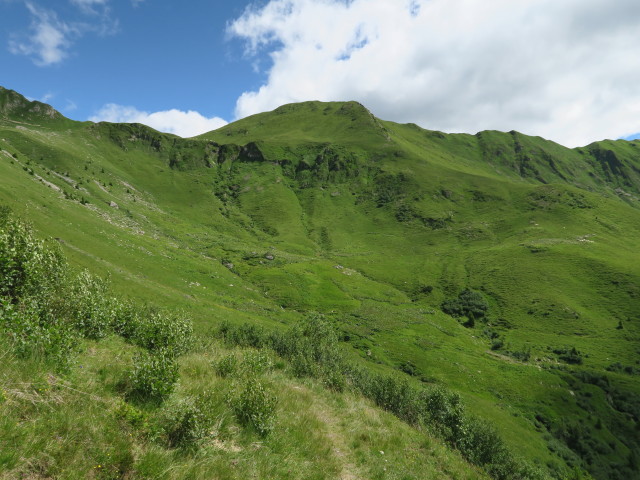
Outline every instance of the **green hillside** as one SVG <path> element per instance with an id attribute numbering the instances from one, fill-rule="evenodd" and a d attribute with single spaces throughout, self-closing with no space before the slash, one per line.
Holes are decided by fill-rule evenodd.
<path id="1" fill-rule="evenodd" d="M 445 388 L 460 395 L 468 415 L 491 423 L 512 453 L 551 478 L 568 478 L 625 479 L 640 478 L 640 261 L 640 141 L 603 141 L 575 149 L 518 133 L 446 134 L 379 120 L 357 102 L 307 102 L 252 116 L 191 140 L 163 134 L 143 125 L 73 122 L 49 107 L 0 88 L 0 202 L 32 224 L 40 237 L 54 239 L 76 272 L 84 268 L 111 281 L 114 296 L 178 311 L 192 318 L 198 346 L 179 359 L 182 380 L 167 404 L 213 389 L 214 412 L 226 419 L 223 397 L 233 382 L 218 376 L 208 357 L 240 356 L 249 345 L 275 356 L 273 344 L 220 343 L 219 325 L 254 326 L 262 332 L 282 332 L 319 313 L 333 326 L 348 364 L 404 381 L 413 388 Z M 98 438 L 115 451 L 134 452 L 121 478 L 247 478 L 418 478 L 478 478 L 480 474 L 463 457 L 499 478 L 515 478 L 468 454 L 462 443 L 427 425 L 408 427 L 407 418 L 370 395 L 348 375 L 345 393 L 322 389 L 322 377 L 290 377 L 287 356 L 265 381 L 282 394 L 274 430 L 264 441 L 230 423 L 197 454 L 177 452 L 143 436 L 124 446 L 108 428 Z M 105 400 L 117 410 L 122 394 L 116 385 L 136 350 L 115 335 L 98 342 L 87 338 L 77 363 L 60 381 Z M 39 475 L 64 478 L 65 448 L 41 451 L 28 437 L 0 460 L 12 477 L 44 464 Z M 5 363 L 0 386 L 9 393 L 11 382 L 25 384 L 46 366 L 13 357 Z M 18 392 L 0 406 L 34 420 L 33 436 L 41 435 L 36 418 L 55 429 L 67 428 L 42 405 L 26 413 L 19 409 Z M 68 412 L 82 410 L 84 424 L 108 425 L 108 408 L 98 415 L 99 404 L 78 396 L 64 400 Z M 68 468 L 82 469 L 94 460 L 89 453 Z M 385 469 L 382 461 L 401 462 L 402 470 Z M 160 465 L 154 474 L 142 472 L 153 463 Z M 23 464 L 6 460 L 10 455 L 27 459 Z M 103 359 L 122 358 L 105 368 Z M 300 419 L 291 418 L 302 401 Z M 395 447 L 397 459 L 383 457 Z M 371 401 L 403 419 L 382 412 Z M 300 440 L 309 429 L 314 439 Z M 267 448 L 252 450 L 255 441 Z"/>

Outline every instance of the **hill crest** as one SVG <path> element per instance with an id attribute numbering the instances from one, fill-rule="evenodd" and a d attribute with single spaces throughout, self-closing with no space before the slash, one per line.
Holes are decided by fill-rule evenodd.
<path id="1" fill-rule="evenodd" d="M 21 120 L 33 120 L 37 119 L 48 120 L 53 120 L 64 119 L 66 118 L 51 106 L 45 103 L 38 101 L 31 101 L 17 92 L 0 86 L 0 116 L 10 120 L 18 121 Z"/>

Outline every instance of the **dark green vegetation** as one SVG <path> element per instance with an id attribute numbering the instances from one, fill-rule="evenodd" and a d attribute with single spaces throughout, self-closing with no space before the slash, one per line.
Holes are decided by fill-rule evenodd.
<path id="1" fill-rule="evenodd" d="M 403 478 L 399 471 L 382 470 L 391 451 L 407 475 L 476 478 L 481 474 L 419 430 L 422 426 L 499 479 L 498 462 L 470 447 L 492 437 L 492 445 L 554 477 L 639 478 L 640 420 L 640 261 L 640 141 L 602 141 L 575 150 L 515 132 L 449 135 L 379 120 L 357 103 L 304 103 L 253 116 L 194 139 L 182 139 L 141 126 L 71 122 L 43 104 L 31 103 L 12 91 L 0 90 L 0 201 L 33 224 L 40 237 L 55 238 L 72 266 L 63 283 L 51 275 L 34 287 L 45 298 L 61 298 L 55 290 L 69 284 L 64 302 L 34 302 L 32 293 L 3 291 L 3 325 L 17 315 L 42 334 L 32 345 L 14 332 L 0 378 L 4 394 L 3 438 L 15 438 L 13 450 L 1 449 L 0 470 L 55 476 L 83 475 L 108 452 L 119 460 L 107 479 L 126 473 L 139 476 L 244 478 L 252 473 L 280 478 Z M 311 358 L 273 343 L 219 343 L 218 326 L 254 325 L 254 342 L 284 334 L 317 311 L 333 325 L 341 342 Z M 465 418 L 475 426 L 454 436 L 426 413 L 417 421 L 388 403 L 444 390 L 445 403 L 459 395 Z M 372 386 L 362 388 L 341 362 L 376 379 L 389 378 L 389 390 L 408 392 L 387 398 Z M 95 449 L 71 461 L 66 438 L 81 443 L 84 431 L 94 434 Z M 167 351 L 188 329 L 181 315 L 192 317 L 196 345 Z M 54 432 L 45 446 L 32 442 L 46 431 Z M 80 412 L 79 431 L 69 425 L 71 412 Z M 379 412 L 366 402 L 375 403 L 406 421 Z M 113 415 L 132 433 L 124 440 Z M 52 253 L 41 267 L 61 261 Z M 27 434 L 15 423 L 29 418 Z M 99 278 L 110 274 L 111 290 Z M 257 441 L 268 450 L 251 449 Z"/>

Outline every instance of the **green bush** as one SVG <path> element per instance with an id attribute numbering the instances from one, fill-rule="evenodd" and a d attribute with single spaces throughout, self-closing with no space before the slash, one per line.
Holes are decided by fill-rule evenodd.
<path id="1" fill-rule="evenodd" d="M 290 361 L 293 374 L 299 377 L 309 376 L 323 379 L 328 385 L 337 390 L 342 389 L 345 383 L 344 376 L 344 368 L 345 364 L 336 333 L 332 325 L 321 315 L 314 314 L 295 325 L 283 334 L 272 334 L 269 338 L 268 344 L 280 355 Z"/>
<path id="2" fill-rule="evenodd" d="M 128 339 L 134 344 L 140 346 L 150 351 L 162 351 L 166 354 L 174 356 L 178 356 L 187 352 L 193 344 L 193 328 L 191 322 L 187 319 L 175 314 L 162 311 L 149 310 L 133 317 L 135 324 L 128 328 L 132 331 Z"/>
<path id="3" fill-rule="evenodd" d="M 266 436 L 272 431 L 274 422 L 277 400 L 275 396 L 268 391 L 264 384 L 254 377 L 250 376 L 237 386 L 235 391 L 228 397 L 228 402 L 234 413 L 239 423 L 243 426 L 253 428 L 260 436 Z"/>
<path id="4" fill-rule="evenodd" d="M 55 369 L 61 371 L 67 371 L 72 364 L 73 358 L 79 349 L 78 336 L 71 326 L 39 304 L 35 298 L 24 299 L 18 304 L 12 304 L 7 300 L 0 299 L 0 326 L 9 341 L 15 354 L 22 358 L 31 357 L 39 358 L 52 363 Z"/>
<path id="5" fill-rule="evenodd" d="M 231 354 L 225 356 L 219 360 L 214 364 L 214 368 L 216 372 L 220 377 L 225 378 L 231 376 L 237 372 L 239 368 L 238 360 L 235 355 Z"/>
<path id="6" fill-rule="evenodd" d="M 465 288 L 459 294 L 457 298 L 444 301 L 441 306 L 443 312 L 454 317 L 467 317 L 466 326 L 472 327 L 476 320 L 480 320 L 484 318 L 489 307 L 487 301 L 481 293 Z"/>
<path id="7" fill-rule="evenodd" d="M 130 376 L 130 387 L 129 396 L 142 400 L 161 402 L 173 392 L 178 379 L 178 366 L 173 356 L 161 351 L 151 354 L 145 352 L 139 355 L 134 358 L 134 366 Z"/>
<path id="8" fill-rule="evenodd" d="M 140 307 L 129 301 L 124 302 L 114 302 L 112 324 L 114 332 L 126 339 L 128 342 L 153 352 L 162 350 L 166 355 L 179 356 L 189 351 L 193 344 L 193 327 L 190 320 L 180 315 L 170 312 L 147 307 Z"/>
<path id="9" fill-rule="evenodd" d="M 266 336 L 264 330 L 252 324 L 244 324 L 240 326 L 233 326 L 227 322 L 223 322 L 219 329 L 219 335 L 224 339 L 227 344 L 241 346 L 245 347 L 260 348 L 264 347 L 266 342 Z"/>
<path id="10" fill-rule="evenodd" d="M 578 351 L 575 347 L 557 348 L 552 351 L 558 355 L 560 360 L 570 364 L 582 364 L 583 360 L 582 353 Z"/>
<path id="11" fill-rule="evenodd" d="M 85 270 L 72 280 L 66 297 L 68 314 L 72 320 L 75 328 L 87 338 L 96 339 L 104 338 L 113 331 L 112 325 L 115 314 L 115 301 L 109 297 L 109 283 Z"/>
<path id="12" fill-rule="evenodd" d="M 67 274 L 67 266 L 59 250 L 45 245 L 43 241 L 36 239 L 30 226 L 12 217 L 6 206 L 0 213 L 0 297 L 9 299 L 15 304 L 21 297 L 50 297 L 64 281 Z"/>
<path id="13" fill-rule="evenodd" d="M 114 412 L 116 418 L 124 421 L 131 426 L 137 429 L 144 431 L 148 429 L 149 425 L 149 419 L 146 413 L 142 410 L 122 400 L 121 400 L 115 405 Z"/>
<path id="14" fill-rule="evenodd" d="M 427 391 L 425 390 L 421 396 L 421 401 L 426 408 L 422 410 L 426 413 L 426 422 L 449 443 L 456 444 L 462 439 L 464 430 L 464 406 L 459 395 L 449 391 L 441 387 L 437 387 Z"/>
<path id="15" fill-rule="evenodd" d="M 273 368 L 274 363 L 270 355 L 266 351 L 253 349 L 245 352 L 240 367 L 245 375 L 260 375 Z"/>
<path id="16" fill-rule="evenodd" d="M 206 406 L 202 399 L 187 398 L 168 406 L 165 412 L 163 422 L 163 427 L 167 440 L 168 445 L 173 448 L 196 449 L 200 444 L 209 434 L 211 426 L 211 420 L 206 410 Z"/>
<path id="17" fill-rule="evenodd" d="M 115 333 L 126 340 L 130 341 L 135 337 L 138 326 L 141 322 L 140 318 L 144 314 L 144 310 L 132 302 L 130 301 L 121 301 L 114 304 L 114 312 L 112 322 L 112 327 Z"/>

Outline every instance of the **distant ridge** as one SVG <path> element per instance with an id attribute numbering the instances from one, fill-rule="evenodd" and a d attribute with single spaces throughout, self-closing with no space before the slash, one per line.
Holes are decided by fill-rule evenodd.
<path id="1" fill-rule="evenodd" d="M 37 101 L 30 101 L 22 95 L 12 90 L 0 86 L 0 117 L 13 120 L 61 120 L 66 118 L 52 107 L 50 105 Z"/>

